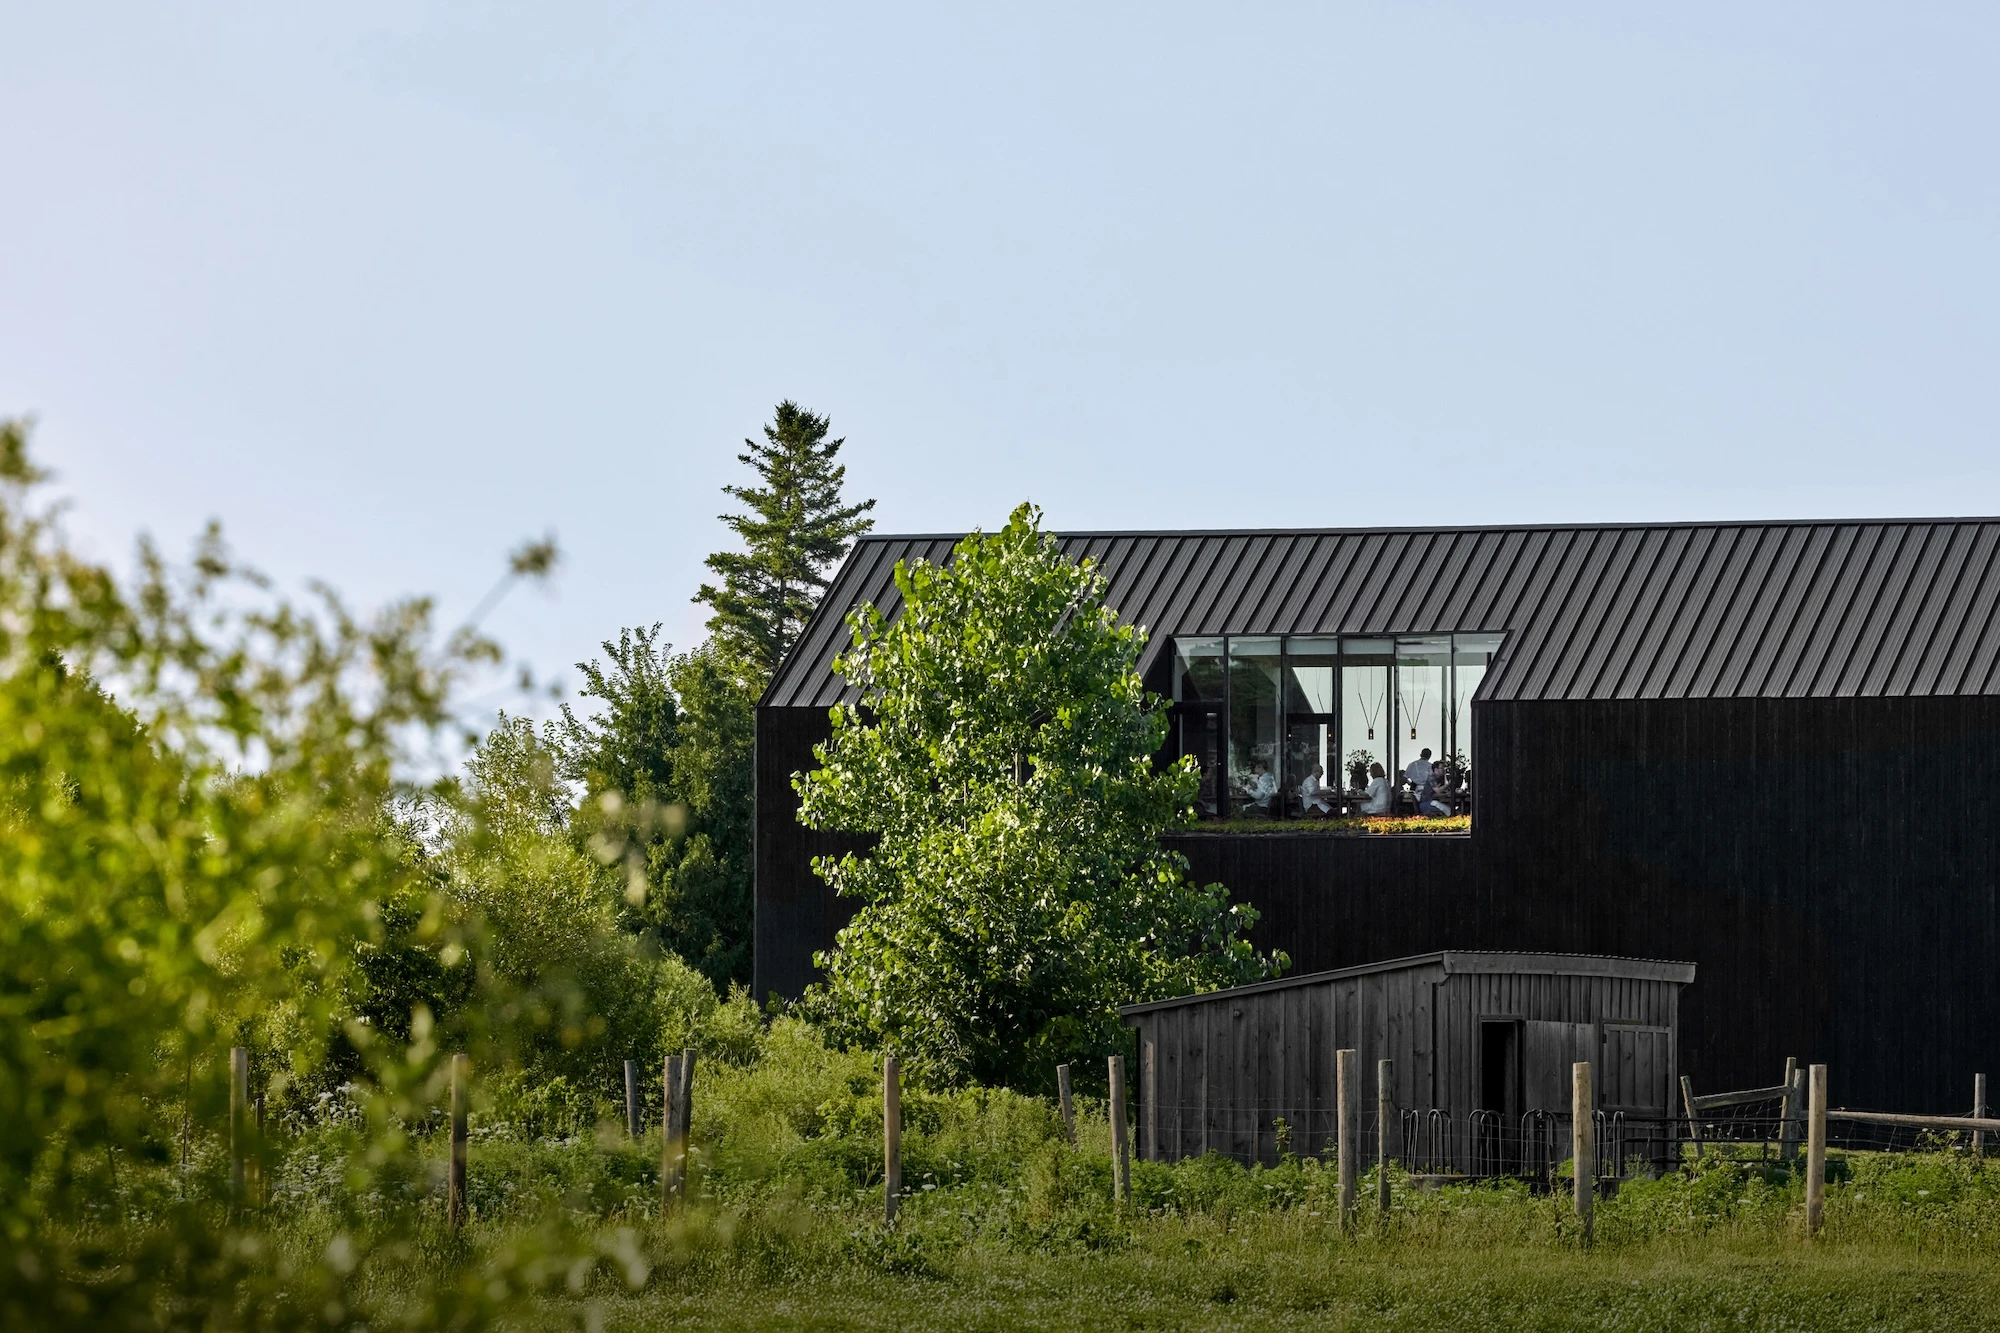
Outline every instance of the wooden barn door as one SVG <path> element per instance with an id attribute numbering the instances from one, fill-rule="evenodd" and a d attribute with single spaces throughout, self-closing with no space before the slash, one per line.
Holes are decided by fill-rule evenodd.
<path id="1" fill-rule="evenodd" d="M 1607 1111 L 1624 1111 L 1629 1115 L 1660 1116 L 1669 1102 L 1672 1054 L 1669 1028 L 1626 1024 L 1606 1024 L 1598 1080 L 1600 1106 Z"/>
<path id="2" fill-rule="evenodd" d="M 1524 1109 L 1567 1113 L 1571 1108 L 1574 1062 L 1597 1059 L 1595 1047 L 1596 1024 L 1530 1020 L 1524 1023 L 1523 1080 Z"/>

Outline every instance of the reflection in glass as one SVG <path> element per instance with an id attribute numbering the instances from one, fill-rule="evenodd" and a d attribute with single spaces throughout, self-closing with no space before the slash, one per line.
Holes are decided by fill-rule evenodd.
<path id="1" fill-rule="evenodd" d="M 1502 636 L 1495 634 L 1454 636 L 1453 727 L 1454 749 L 1452 765 L 1455 784 L 1469 801 L 1473 762 L 1473 735 L 1472 700 L 1498 653 Z"/>
<path id="2" fill-rule="evenodd" d="M 1227 761 L 1232 813 L 1256 817 L 1271 817 L 1280 813 L 1279 703 L 1280 645 L 1279 638 L 1230 638 L 1229 643 L 1229 748 Z"/>
<path id="3" fill-rule="evenodd" d="M 1338 660 L 1339 640 L 1332 638 L 1291 637 L 1286 642 L 1287 697 L 1285 706 L 1289 715 L 1330 716 L 1335 712 L 1335 670 Z"/>
<path id="4" fill-rule="evenodd" d="M 1175 666 L 1172 698 L 1176 703 L 1209 702 L 1220 705 L 1225 697 L 1224 638 L 1217 636 L 1175 640 Z"/>
<path id="5" fill-rule="evenodd" d="M 1388 768 L 1394 754 L 1390 746 L 1390 728 L 1393 724 L 1390 694 L 1390 675 L 1395 653 L 1392 640 L 1346 639 L 1342 643 L 1339 701 L 1341 769 L 1348 792 L 1365 792 L 1369 781 L 1369 765 L 1379 762 Z"/>
<path id="6" fill-rule="evenodd" d="M 1286 736 L 1282 782 L 1287 798 L 1286 813 L 1308 814 L 1300 790 L 1316 766 L 1322 771 L 1318 782 L 1337 791 L 1342 785 L 1340 758 L 1335 719 L 1337 696 L 1338 640 L 1334 638 L 1291 637 L 1285 642 Z"/>
<path id="7" fill-rule="evenodd" d="M 1201 775 L 1196 800 L 1197 817 L 1203 819 L 1219 818 L 1218 790 L 1221 780 L 1220 749 L 1221 725 L 1219 712 L 1214 710 L 1189 710 L 1178 714 L 1174 720 L 1178 753 L 1195 757 Z"/>
<path id="8" fill-rule="evenodd" d="M 1343 782 L 1337 770 L 1338 748 L 1333 726 L 1330 721 L 1313 719 L 1302 720 L 1295 716 L 1287 721 L 1283 786 L 1284 812 L 1288 816 L 1339 814 L 1339 790 Z M 1304 793 L 1305 783 L 1317 767 L 1316 787 L 1327 789 L 1326 794 L 1315 799 L 1315 808 L 1309 809 Z"/>

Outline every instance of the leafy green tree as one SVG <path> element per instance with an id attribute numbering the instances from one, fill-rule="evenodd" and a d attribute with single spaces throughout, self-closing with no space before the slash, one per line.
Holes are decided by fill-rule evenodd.
<path id="1" fill-rule="evenodd" d="M 671 874 L 658 873 L 657 882 L 671 889 L 668 945 L 709 977 L 719 990 L 750 983 L 754 918 L 752 867 L 752 836 L 756 685 L 745 681 L 714 643 L 674 658 L 671 677 L 682 711 L 682 724 L 673 756 L 677 795 L 687 811 L 686 835 L 673 852 Z"/>
<path id="2" fill-rule="evenodd" d="M 680 735 L 679 707 L 672 687 L 672 646 L 659 641 L 660 625 L 621 629 L 618 640 L 601 644 L 606 661 L 577 663 L 584 680 L 578 696 L 599 701 L 599 711 L 580 719 L 565 702 L 553 734 L 564 777 L 582 784 L 589 794 L 614 791 L 629 802 L 670 801 L 674 785 L 673 757 Z"/>
<path id="3" fill-rule="evenodd" d="M 422 1117 L 443 1084 L 429 1014 L 401 1005 L 408 1041 L 375 1039 L 355 996 L 380 998 L 359 961 L 385 946 L 434 958 L 407 974 L 441 977 L 463 961 L 471 936 L 428 908 L 432 883 L 384 815 L 401 794 L 409 744 L 449 726 L 451 695 L 468 664 L 493 660 L 492 647 L 466 635 L 438 646 L 422 599 L 362 621 L 329 594 L 307 607 L 273 598 L 210 531 L 184 568 L 143 547 L 138 578 L 127 581 L 75 554 L 36 497 L 24 426 L 0 422 L 0 1127 L 0 1326 L 146 1326 L 221 1290 L 242 1322 L 297 1327 L 329 1308 L 366 1309 L 372 1248 L 398 1227 L 356 1228 L 340 1265 L 273 1263 L 270 1249 L 235 1241 L 201 1174 L 184 1174 L 125 1219 L 104 1208 L 111 1186 L 176 1162 L 189 1126 L 218 1123 L 222 1065 L 231 1044 L 255 1046 L 260 1085 L 279 1095 L 326 1060 L 329 1034 L 346 1028 L 365 1074 L 370 1107 L 363 1143 L 349 1165 L 356 1198 L 421 1178 L 400 1125 Z M 332 1200 L 334 1226 L 351 1221 Z"/>
<path id="4" fill-rule="evenodd" d="M 716 1002 L 703 978 L 615 928 L 618 869 L 581 857 L 563 827 L 569 804 L 541 741 L 512 722 L 480 749 L 464 784 L 416 783 L 408 777 L 457 726 L 451 702 L 468 669 L 492 664 L 498 649 L 465 632 L 438 643 L 422 598 L 361 619 L 328 592 L 301 606 L 237 565 L 213 530 L 184 567 L 143 546 L 138 576 L 127 580 L 73 552 L 38 495 L 23 425 L 0 424 L 0 1328 L 480 1327 L 516 1294 L 598 1262 L 549 1228 L 487 1253 L 436 1251 L 437 1209 L 421 1148 L 446 1088 L 446 1053 L 468 1051 L 485 1089 L 523 1072 L 567 1068 L 603 1088 L 620 1054 L 646 1054 Z M 310 1093 L 342 1078 L 341 1113 L 311 1130 L 330 1182 L 308 1205 L 322 1240 L 298 1248 L 271 1235 L 266 1218 L 230 1207 L 224 1156 L 229 1048 L 250 1047 L 252 1087 L 273 1103 L 272 1140 L 250 1134 L 253 1157 L 316 1115 Z"/>
<path id="5" fill-rule="evenodd" d="M 676 655 L 654 627 L 622 630 L 618 641 L 604 643 L 605 661 L 579 664 L 586 682 L 581 695 L 601 701 L 598 712 L 580 718 L 566 705 L 550 736 L 563 776 L 582 785 L 586 796 L 572 826 L 578 844 L 626 863 L 633 878 L 624 913 L 625 923 L 699 969 L 720 992 L 749 979 L 752 920 L 750 861 L 751 785 L 754 748 L 754 689 L 712 643 L 692 652 Z"/>
<path id="6" fill-rule="evenodd" d="M 845 439 L 827 440 L 830 421 L 787 400 L 780 403 L 761 443 L 746 438 L 747 451 L 738 458 L 756 472 L 761 484 L 723 488 L 749 511 L 719 516 L 743 541 L 744 551 L 711 554 L 706 564 L 721 579 L 719 586 L 704 583 L 694 599 L 713 608 L 709 626 L 715 642 L 759 683 L 772 675 L 812 615 L 829 582 L 829 571 L 843 558 L 853 539 L 874 526 L 864 515 L 874 507 L 875 500 L 844 504 L 845 466 L 834 461 Z"/>
<path id="7" fill-rule="evenodd" d="M 1002 531 L 964 538 L 947 565 L 899 564 L 894 577 L 904 605 L 893 622 L 866 605 L 849 617 L 852 645 L 835 666 L 864 692 L 860 706 L 834 709 L 832 739 L 815 750 L 821 767 L 796 779 L 807 825 L 877 835 L 873 849 L 815 863 L 834 890 L 864 904 L 819 963 L 828 975 L 808 1003 L 847 1036 L 892 1045 L 933 1076 L 1042 1087 L 1056 1063 L 1125 1048 L 1114 1006 L 1256 979 L 1285 967 L 1283 955 L 1259 956 L 1244 938 L 1256 915 L 1219 886 L 1189 883 L 1184 858 L 1161 848 L 1160 834 L 1190 819 L 1198 776 L 1190 760 L 1157 769 L 1167 719 L 1136 672 L 1143 636 L 1103 607 L 1104 580 L 1091 563 L 1066 560 L 1030 505 L 1020 506 Z"/>
<path id="8" fill-rule="evenodd" d="M 602 838 L 580 847 L 572 828 L 574 813 L 554 741 L 525 719 L 503 717 L 467 762 L 463 788 L 443 812 L 440 845 L 449 896 L 459 915 L 480 925 L 476 987 L 469 1001 L 480 1022 L 506 1033 L 509 1060 L 538 1077 L 562 1076 L 581 1086 L 600 1086 L 625 1057 L 656 1065 L 668 1036 L 685 1028 L 689 1011 L 712 1000 L 703 977 L 647 940 L 620 928 L 619 903 L 644 886 L 637 866 L 625 866 Z"/>

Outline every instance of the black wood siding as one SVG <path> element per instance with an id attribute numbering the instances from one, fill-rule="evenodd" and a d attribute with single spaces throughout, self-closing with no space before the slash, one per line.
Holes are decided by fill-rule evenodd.
<path id="1" fill-rule="evenodd" d="M 793 999 L 820 975 L 812 963 L 813 952 L 830 948 L 836 933 L 852 917 L 854 905 L 835 897 L 812 871 L 811 860 L 818 855 L 834 855 L 866 845 L 862 839 L 807 830 L 797 822 L 798 798 L 791 785 L 792 774 L 814 768 L 813 746 L 831 736 L 828 712 L 823 708 L 783 709 L 760 708 L 757 713 L 755 808 L 755 892 L 753 993 L 760 1001 L 772 993 Z"/>
<path id="2" fill-rule="evenodd" d="M 1218 880 L 1259 909 L 1258 944 L 1286 950 L 1298 972 L 1337 968 L 1443 948 L 1537 950 L 1688 959 L 1700 969 L 1682 997 L 1680 1064 L 1701 1090 L 1775 1083 L 1787 1055 L 1830 1064 L 1836 1104 L 1942 1112 L 1969 1106 L 1972 1073 L 2000 1071 L 2000 699 L 1977 697 L 1802 699 L 1485 701 L 1475 707 L 1478 812 L 1470 838 L 1334 838 L 1316 834 L 1180 835 L 1170 840 L 1202 878 Z M 849 914 L 809 872 L 811 850 L 836 844 L 790 825 L 789 773 L 810 763 L 810 743 L 827 731 L 823 709 L 760 712 L 756 988 L 793 995 L 809 975 L 809 952 L 826 946 Z"/>

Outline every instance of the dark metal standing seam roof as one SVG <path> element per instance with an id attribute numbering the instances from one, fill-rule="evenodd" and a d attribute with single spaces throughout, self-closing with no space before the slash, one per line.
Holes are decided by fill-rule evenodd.
<path id="1" fill-rule="evenodd" d="M 1107 580 L 1107 604 L 1150 635 L 1147 662 L 1174 636 L 1229 634 L 1419 634 L 1502 631 L 1509 637 L 1479 697 L 1522 700 L 2000 694 L 2000 519 L 1919 520 L 1244 532 L 1086 533 L 1058 537 L 1066 555 L 1095 558 Z M 898 560 L 947 560 L 956 536 L 869 536 L 857 542 L 817 613 L 763 698 L 767 707 L 822 707 L 859 698 L 830 665 L 849 642 L 845 614 L 866 601 L 893 618 L 899 602 L 892 575 Z"/>

